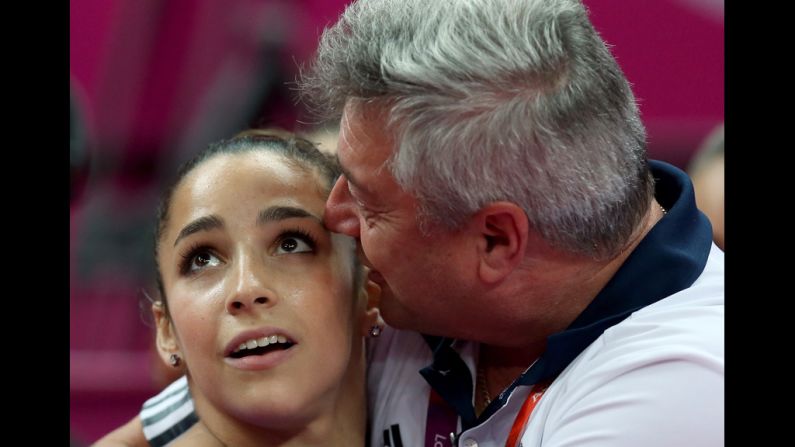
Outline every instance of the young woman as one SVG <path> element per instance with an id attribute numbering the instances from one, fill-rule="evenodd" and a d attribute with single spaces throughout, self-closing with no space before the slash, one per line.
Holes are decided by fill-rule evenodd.
<path id="1" fill-rule="evenodd" d="M 251 131 L 211 146 L 181 169 L 175 184 L 166 194 L 158 214 L 155 254 L 158 266 L 160 299 L 153 306 L 157 329 L 157 348 L 164 362 L 184 370 L 199 421 L 171 445 L 287 446 L 292 445 L 364 445 L 366 420 L 364 336 L 380 331 L 377 310 L 368 307 L 361 266 L 357 262 L 352 239 L 326 231 L 321 222 L 325 201 L 338 172 L 334 161 L 306 141 L 291 135 Z"/>

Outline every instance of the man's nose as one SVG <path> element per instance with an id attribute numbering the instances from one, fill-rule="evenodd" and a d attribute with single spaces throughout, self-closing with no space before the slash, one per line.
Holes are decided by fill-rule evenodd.
<path id="1" fill-rule="evenodd" d="M 350 195 L 347 179 L 342 174 L 336 181 L 326 202 L 324 214 L 324 225 L 331 231 L 344 234 L 358 239 L 360 235 L 360 221 L 357 206 Z"/>

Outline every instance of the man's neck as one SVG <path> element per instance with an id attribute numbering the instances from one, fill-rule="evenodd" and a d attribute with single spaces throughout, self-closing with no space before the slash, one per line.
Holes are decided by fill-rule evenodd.
<path id="1" fill-rule="evenodd" d="M 615 275 L 640 242 L 663 216 L 662 209 L 653 199 L 646 214 L 624 247 L 618 254 L 607 260 L 596 260 L 556 249 L 547 245 L 542 241 L 538 241 L 525 269 L 516 273 L 520 276 L 518 290 L 513 294 L 518 298 L 515 306 L 516 310 L 515 315 L 520 316 L 515 326 L 504 325 L 514 335 L 508 339 L 525 346 L 537 346 L 553 334 L 564 330 L 584 311 Z M 527 338 L 521 340 L 521 335 Z M 531 303 L 529 306 L 522 303 Z"/>
<path id="2" fill-rule="evenodd" d="M 517 333 L 527 337 L 521 346 L 508 347 L 485 343 L 481 343 L 478 364 L 478 372 L 483 375 L 476 385 L 476 402 L 479 395 L 483 399 L 485 386 L 490 399 L 502 392 L 545 351 L 547 337 L 568 327 L 593 300 L 615 274 L 630 254 L 650 230 L 664 216 L 661 207 L 653 200 L 646 216 L 625 248 L 619 255 L 606 262 L 594 263 L 589 266 L 585 263 L 574 267 L 575 273 L 569 271 L 562 274 L 554 269 L 546 269 L 536 281 L 530 281 L 533 295 L 537 296 L 535 302 L 546 309 L 534 308 L 535 318 L 531 317 L 527 319 L 530 324 L 526 327 L 514 332 L 514 341 Z M 569 258 L 560 263 L 561 270 L 566 270 L 571 263 Z M 560 287 L 565 282 L 576 287 Z M 548 289 L 544 289 L 544 284 L 552 286 Z"/>
<path id="3" fill-rule="evenodd" d="M 543 341 L 532 346 L 514 347 L 503 347 L 481 344 L 479 349 L 478 364 L 485 375 L 485 381 L 488 386 L 489 396 L 495 396 L 504 390 L 544 352 L 546 345 L 546 340 Z"/>

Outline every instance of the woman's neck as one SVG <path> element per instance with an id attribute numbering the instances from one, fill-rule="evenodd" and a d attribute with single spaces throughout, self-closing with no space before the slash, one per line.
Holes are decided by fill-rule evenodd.
<path id="1" fill-rule="evenodd" d="M 241 420 L 221 411 L 199 393 L 193 393 L 196 412 L 204 425 L 199 432 L 200 442 L 193 438 L 191 444 L 195 446 L 276 447 L 344 445 L 344 446 L 365 446 L 366 424 L 365 363 L 363 354 L 354 356 L 357 360 L 352 360 L 342 384 L 331 392 L 327 403 L 319 406 L 317 411 L 303 422 L 289 424 L 292 428 L 268 425 L 266 420 L 261 425 Z"/>

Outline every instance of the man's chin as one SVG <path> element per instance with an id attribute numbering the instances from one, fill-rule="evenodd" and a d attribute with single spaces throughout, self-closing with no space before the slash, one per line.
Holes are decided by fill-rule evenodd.
<path id="1" fill-rule="evenodd" d="M 388 286 L 383 276 L 377 270 L 369 269 L 368 274 L 368 279 L 376 284 L 383 290 L 388 289 Z"/>
<path id="2" fill-rule="evenodd" d="M 396 329 L 409 330 L 419 330 L 417 318 L 411 314 L 408 310 L 397 301 L 391 289 L 387 285 L 382 285 L 379 307 L 380 313 L 386 324 Z"/>

